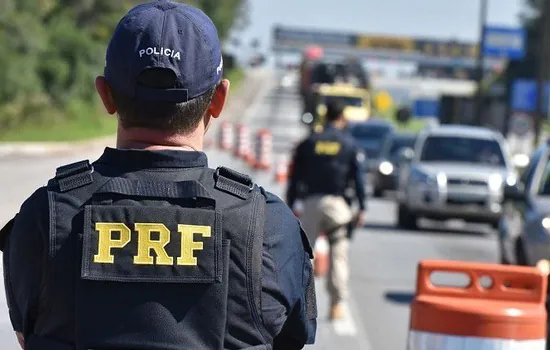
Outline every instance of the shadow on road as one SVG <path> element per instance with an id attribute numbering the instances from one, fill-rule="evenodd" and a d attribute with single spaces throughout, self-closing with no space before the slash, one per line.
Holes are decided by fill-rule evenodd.
<path id="1" fill-rule="evenodd" d="M 414 299 L 414 293 L 406 292 L 393 292 L 392 291 L 384 293 L 384 298 L 388 301 L 392 303 L 403 304 L 411 304 Z"/>
<path id="2" fill-rule="evenodd" d="M 467 236 L 475 236 L 482 237 L 487 235 L 491 232 L 486 229 L 466 227 L 458 229 L 453 227 L 446 227 L 442 224 L 438 224 L 441 226 L 426 226 L 420 224 L 417 230 L 406 230 L 401 228 L 396 225 L 379 224 L 373 223 L 367 223 L 363 228 L 368 230 L 386 232 L 414 234 L 433 234 L 437 235 L 446 234 L 453 234 Z"/>

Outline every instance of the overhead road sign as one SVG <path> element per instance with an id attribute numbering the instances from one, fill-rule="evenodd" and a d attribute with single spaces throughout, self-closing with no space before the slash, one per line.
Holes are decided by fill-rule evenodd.
<path id="1" fill-rule="evenodd" d="M 497 27 L 493 26 L 486 26 L 484 29 L 484 55 L 486 56 L 499 58 L 519 60 L 524 58 L 527 37 L 524 28 Z"/>
<path id="2" fill-rule="evenodd" d="M 526 79 L 517 79 L 512 84 L 512 90 L 510 95 L 511 99 L 510 104 L 512 110 L 524 112 L 537 112 L 538 94 L 538 85 L 536 80 Z M 544 111 L 548 111 L 548 106 L 550 91 L 550 82 L 545 84 L 543 99 L 543 105 Z"/>
<path id="3" fill-rule="evenodd" d="M 275 53 L 301 53 L 304 48 L 312 44 L 322 46 L 326 55 L 343 56 L 352 55 L 363 59 L 367 58 L 386 59 L 424 63 L 435 65 L 474 68 L 476 64 L 478 45 L 471 43 L 450 40 L 446 41 L 423 38 L 381 35 L 367 35 L 363 34 L 312 30 L 280 26 L 274 26 L 272 48 Z M 486 62 L 487 69 L 491 69 L 502 64 L 502 59 L 493 59 L 489 58 Z"/>
<path id="4" fill-rule="evenodd" d="M 439 99 L 416 99 L 413 104 L 413 114 L 415 118 L 439 117 L 439 106 L 440 104 Z"/>

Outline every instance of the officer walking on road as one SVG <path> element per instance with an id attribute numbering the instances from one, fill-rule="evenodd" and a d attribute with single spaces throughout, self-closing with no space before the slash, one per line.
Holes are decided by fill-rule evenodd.
<path id="1" fill-rule="evenodd" d="M 356 145 L 354 139 L 344 131 L 346 123 L 343 113 L 345 106 L 335 101 L 328 104 L 326 113 L 327 125 L 321 133 L 313 133 L 296 148 L 292 163 L 294 167 L 290 176 L 287 194 L 287 204 L 292 208 L 299 197 L 303 197 L 302 223 L 311 243 L 315 241 L 320 233 L 325 233 L 329 241 L 331 262 L 328 279 L 328 288 L 331 299 L 330 318 L 335 319 L 343 318 L 343 304 L 348 296 L 348 280 L 349 276 L 348 255 L 349 242 L 348 233 L 348 225 L 353 222 L 358 226 L 363 226 L 365 211 L 365 193 L 363 179 L 363 172 L 365 157 Z M 359 211 L 355 216 L 344 194 L 350 184 L 354 185 L 359 207 Z"/>
<path id="2" fill-rule="evenodd" d="M 96 79 L 96 88 L 108 113 L 118 116 L 117 148 L 107 148 L 96 162 L 83 161 L 59 167 L 54 178 L 27 199 L 14 219 L 1 231 L 6 291 L 11 322 L 24 349 L 300 349 L 314 341 L 316 329 L 316 306 L 309 241 L 292 212 L 279 198 L 253 183 L 248 176 L 224 167 L 208 169 L 206 156 L 202 151 L 204 134 L 213 120 L 219 117 L 227 97 L 229 82 L 223 78 L 223 62 L 217 31 L 210 19 L 199 9 L 169 1 L 159 1 L 136 6 L 119 22 L 107 50 L 105 75 Z"/>

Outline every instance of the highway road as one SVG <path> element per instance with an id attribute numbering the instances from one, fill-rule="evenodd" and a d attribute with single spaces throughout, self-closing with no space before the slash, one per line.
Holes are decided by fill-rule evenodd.
<path id="1" fill-rule="evenodd" d="M 417 262 L 423 259 L 447 259 L 492 262 L 497 262 L 497 247 L 494 233 L 488 227 L 453 224 L 423 223 L 419 231 L 413 232 L 396 229 L 395 205 L 390 197 L 381 200 L 369 199 L 367 225 L 355 234 L 351 247 L 351 298 L 347 308 L 348 314 L 344 320 L 336 322 L 328 322 L 328 301 L 323 279 L 317 279 L 318 309 L 319 313 L 317 343 L 307 349 L 328 349 L 395 350 L 406 349 L 409 307 L 414 291 Z M 103 148 L 94 148 L 70 154 L 16 157 L 12 156 L 0 157 L 0 177 L 3 187 L 0 197 L 0 225 L 4 224 L 17 210 L 22 202 L 36 187 L 44 184 L 54 173 L 56 166 L 85 158 L 96 159 Z M 240 118 L 240 122 L 247 124 L 253 131 L 262 128 L 269 128 L 274 136 L 275 160 L 284 158 L 292 147 L 306 132 L 299 123 L 299 100 L 291 91 L 277 90 L 273 79 L 266 79 L 257 98 Z M 237 161 L 229 154 L 209 148 L 208 152 L 211 167 L 224 164 L 250 173 L 258 183 L 276 194 L 283 195 L 284 186 L 274 182 L 274 171 L 252 171 L 243 161 Z M 7 350 L 19 348 L 12 333 L 5 305 L 4 289 L 0 288 L 0 348 Z"/>

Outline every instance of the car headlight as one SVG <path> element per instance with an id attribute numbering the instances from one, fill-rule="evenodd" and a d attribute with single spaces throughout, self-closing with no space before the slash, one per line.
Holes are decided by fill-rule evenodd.
<path id="1" fill-rule="evenodd" d="M 503 179 L 501 175 L 497 174 L 491 174 L 488 179 L 488 183 L 490 190 L 491 190 L 495 191 L 500 189 L 501 188 L 503 183 Z"/>
<path id="2" fill-rule="evenodd" d="M 379 171 L 384 175 L 389 175 L 393 173 L 394 169 L 393 165 L 389 162 L 387 161 L 383 161 L 379 166 Z"/>
<path id="3" fill-rule="evenodd" d="M 446 186 L 447 184 L 447 178 L 445 174 L 443 173 L 438 173 L 436 179 L 438 185 L 441 186 Z"/>
<path id="4" fill-rule="evenodd" d="M 541 224 L 544 229 L 549 233 L 550 233 L 550 216 L 547 216 L 543 218 Z"/>
<path id="5" fill-rule="evenodd" d="M 423 184 L 432 185 L 437 183 L 437 180 L 435 176 L 427 174 L 419 170 L 413 170 L 411 173 L 411 180 L 414 182 Z"/>

